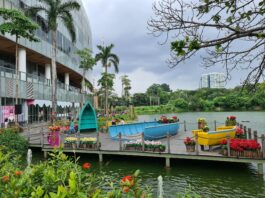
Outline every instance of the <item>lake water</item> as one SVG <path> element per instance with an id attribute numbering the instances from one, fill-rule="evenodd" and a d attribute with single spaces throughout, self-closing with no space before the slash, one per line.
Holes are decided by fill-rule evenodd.
<path id="1" fill-rule="evenodd" d="M 140 169 L 143 183 L 152 187 L 155 196 L 157 191 L 157 177 L 161 175 L 164 181 L 164 197 L 167 198 L 176 197 L 177 192 L 184 192 L 186 188 L 190 188 L 205 198 L 265 198 L 265 177 L 257 174 L 256 164 L 225 163 L 219 162 L 213 162 L 190 160 L 171 160 L 171 164 L 172 168 L 168 169 L 164 168 L 165 164 L 164 159 L 137 158 L 113 157 L 104 156 L 104 161 L 103 165 L 99 166 L 98 161 L 98 157 L 95 155 L 81 155 L 80 157 L 81 162 L 90 162 L 95 170 L 101 170 L 114 177 L 119 181 L 124 175 L 132 174 L 135 170 Z M 204 117 L 212 130 L 214 121 L 215 119 L 218 125 L 224 124 L 226 117 L 232 115 L 237 116 L 237 122 L 248 121 L 243 123 L 254 130 L 258 130 L 260 134 L 265 131 L 265 112 L 221 112 L 215 113 L 198 112 L 194 113 L 189 113 L 167 114 L 167 116 L 177 115 L 182 123 L 186 119 L 188 131 L 197 127 L 196 122 L 198 118 Z M 139 116 L 139 121 L 148 121 L 158 119 L 162 115 L 146 115 L 142 116 Z"/>
<path id="2" fill-rule="evenodd" d="M 214 130 L 214 121 L 216 120 L 217 125 L 224 125 L 227 116 L 231 116 L 232 115 L 237 117 L 237 122 L 238 122 L 250 128 L 252 128 L 252 130 L 257 130 L 259 134 L 265 134 L 265 112 L 190 112 L 184 113 L 170 114 L 165 114 L 166 116 L 171 117 L 176 115 L 179 119 L 182 124 L 184 120 L 185 120 L 187 124 L 187 130 L 191 130 L 197 128 L 197 119 L 200 118 L 205 118 L 210 128 L 210 130 Z M 157 115 L 142 115 L 138 116 L 138 120 L 141 121 L 148 121 L 156 119 L 157 120 L 160 118 L 161 114 Z"/>

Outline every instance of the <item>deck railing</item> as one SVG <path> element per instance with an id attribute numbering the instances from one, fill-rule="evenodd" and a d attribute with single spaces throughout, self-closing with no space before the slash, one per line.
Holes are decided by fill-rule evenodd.
<path id="1" fill-rule="evenodd" d="M 107 135 L 109 134 L 100 132 L 98 133 L 82 134 L 78 133 L 74 134 L 68 134 L 65 130 L 61 130 L 58 137 L 51 137 L 54 138 L 58 138 L 60 143 L 59 145 L 63 147 L 66 137 L 76 137 L 77 139 L 75 147 L 71 148 L 71 146 L 63 149 L 70 150 L 83 150 L 98 151 L 102 150 L 107 151 L 132 152 L 152 152 L 149 150 L 147 151 L 145 146 L 144 133 L 142 133 L 134 137 L 141 142 L 141 147 L 133 151 L 126 150 L 126 144 L 130 139 L 120 133 L 117 136 L 117 140 L 114 140 Z M 230 145 L 231 136 L 226 136 L 227 144 L 227 156 L 220 154 L 220 144 L 213 147 L 209 147 L 209 151 L 207 150 L 203 150 L 198 143 L 198 138 L 201 137 L 197 133 L 191 137 L 196 140 L 195 151 L 193 152 L 187 152 L 184 144 L 185 136 L 186 132 L 178 132 L 178 135 L 170 136 L 169 134 L 164 138 L 160 140 L 162 144 L 166 146 L 166 151 L 155 151 L 160 154 L 166 153 L 169 154 L 180 154 L 212 156 L 226 157 L 243 158 L 247 158 L 239 152 L 233 152 L 233 156 L 229 145 Z M 55 146 L 49 143 L 49 138 L 54 135 L 48 129 L 48 125 L 42 125 L 41 128 L 38 126 L 28 128 L 28 131 L 25 136 L 29 142 L 31 146 L 38 146 L 42 148 L 51 148 Z M 261 147 L 257 155 L 253 155 L 252 157 L 258 159 L 265 159 L 265 138 L 264 134 L 258 135 L 258 132 L 244 126 L 241 123 L 238 127 L 242 128 L 244 132 L 246 139 L 251 139 L 255 140 L 260 143 Z M 96 138 L 97 142 L 95 147 L 91 148 L 85 148 L 81 147 L 80 139 L 84 137 L 91 137 Z M 185 129 L 185 124 L 188 122 L 182 122 L 183 129 Z M 35 132 L 37 128 L 40 128 L 39 132 Z M 212 138 L 215 139 L 221 139 L 219 138 Z"/>

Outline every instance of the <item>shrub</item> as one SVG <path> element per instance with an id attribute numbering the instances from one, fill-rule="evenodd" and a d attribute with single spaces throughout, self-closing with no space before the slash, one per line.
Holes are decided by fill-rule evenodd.
<path id="1" fill-rule="evenodd" d="M 130 178 L 130 180 L 122 178 L 113 183 L 114 179 L 110 176 L 106 176 L 103 172 L 95 173 L 91 170 L 92 165 L 89 163 L 85 163 L 82 165 L 76 164 L 77 160 L 74 161 L 70 159 L 60 150 L 56 150 L 50 154 L 51 157 L 49 161 L 44 161 L 39 164 L 26 167 L 19 165 L 19 159 L 11 156 L 13 155 L 9 151 L 5 156 L 0 148 L 0 162 L 1 166 L 0 173 L 0 197 L 27 197 L 36 198 L 45 197 L 49 198 L 51 197 L 56 198 L 63 197 L 67 198 L 74 197 L 91 197 L 95 198 L 104 197 L 134 197 L 138 198 L 143 197 L 147 198 L 151 196 L 150 192 L 142 188 L 139 177 L 138 178 L 139 170 Z"/>
<path id="2" fill-rule="evenodd" d="M 1 133 L 0 136 L 0 145 L 5 147 L 5 152 L 7 152 L 9 150 L 14 150 L 16 153 L 21 154 L 25 154 L 28 148 L 28 144 L 27 140 L 18 134 L 13 132 L 12 129 L 7 129 Z"/>

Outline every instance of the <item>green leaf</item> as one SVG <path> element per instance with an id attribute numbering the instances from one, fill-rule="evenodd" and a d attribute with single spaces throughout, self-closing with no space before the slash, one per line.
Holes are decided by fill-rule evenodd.
<path id="1" fill-rule="evenodd" d="M 134 174 L 135 178 L 136 176 L 137 178 L 140 173 L 140 170 L 139 169 L 135 171 Z"/>
<path id="2" fill-rule="evenodd" d="M 233 19 L 231 16 L 227 18 L 226 21 L 226 22 L 231 23 L 232 23 L 232 19 Z"/>

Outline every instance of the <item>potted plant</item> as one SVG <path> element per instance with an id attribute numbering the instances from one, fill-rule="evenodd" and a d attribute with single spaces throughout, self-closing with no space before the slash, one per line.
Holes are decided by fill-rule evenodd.
<path id="1" fill-rule="evenodd" d="M 95 149 L 97 145 L 97 138 L 89 137 L 83 137 L 85 138 L 80 138 L 80 147 L 83 148 L 90 148 Z"/>
<path id="2" fill-rule="evenodd" d="M 236 120 L 236 116 L 228 116 L 225 122 L 226 126 L 235 126 L 237 122 Z"/>
<path id="3" fill-rule="evenodd" d="M 147 141 L 149 140 L 145 141 L 145 151 L 160 152 L 164 152 L 166 147 L 167 146 L 163 145 L 160 141 Z"/>
<path id="4" fill-rule="evenodd" d="M 48 127 L 50 132 L 49 133 L 47 138 L 47 142 L 48 141 L 50 145 L 54 147 L 55 146 L 59 147 L 60 145 L 60 131 L 61 127 L 59 126 L 50 126 Z"/>
<path id="5" fill-rule="evenodd" d="M 187 152 L 194 152 L 195 150 L 195 144 L 196 144 L 195 140 L 191 139 L 193 138 L 187 137 L 186 137 L 184 141 L 184 143 L 186 147 Z"/>
<path id="6" fill-rule="evenodd" d="M 245 135 L 244 137 L 244 133 L 243 129 L 242 129 L 238 127 L 237 127 L 235 131 L 236 133 L 236 138 L 243 139 L 244 139 Z"/>
<path id="7" fill-rule="evenodd" d="M 159 120 L 157 121 L 160 123 L 164 124 L 171 123 L 175 123 L 179 121 L 180 120 L 176 117 L 178 116 L 173 116 L 170 118 L 169 118 L 165 116 L 161 116 Z"/>
<path id="8" fill-rule="evenodd" d="M 198 129 L 203 129 L 207 124 L 206 120 L 204 119 L 206 118 L 198 118 L 197 123 L 198 121 Z"/>
<path id="9" fill-rule="evenodd" d="M 67 147 L 72 147 L 74 150 L 77 146 L 77 138 L 75 137 L 66 137 L 64 142 L 64 146 Z"/>
<path id="10" fill-rule="evenodd" d="M 209 132 L 209 128 L 208 125 L 206 125 L 202 128 L 203 132 Z"/>

